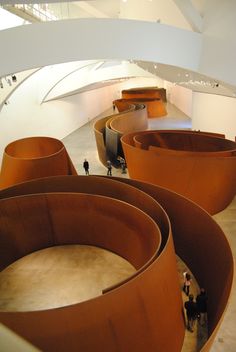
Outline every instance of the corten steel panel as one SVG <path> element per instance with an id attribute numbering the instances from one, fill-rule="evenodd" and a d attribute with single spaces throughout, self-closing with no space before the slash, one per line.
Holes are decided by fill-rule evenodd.
<path id="1" fill-rule="evenodd" d="M 122 179 L 120 181 L 137 187 L 150 195 L 160 203 L 166 211 L 169 217 L 171 223 L 176 253 L 184 260 L 191 270 L 196 278 L 200 286 L 206 289 L 208 296 L 208 316 L 209 336 L 208 340 L 200 351 L 209 351 L 222 319 L 229 297 L 233 280 L 233 271 L 234 267 L 232 253 L 227 240 L 223 232 L 219 226 L 208 213 L 194 203 L 189 200 L 166 189 L 139 181 L 127 179 Z M 217 280 L 215 275 L 212 274 L 217 272 Z"/>
<path id="2" fill-rule="evenodd" d="M 113 103 L 117 108 L 119 112 L 120 113 L 124 112 L 131 111 L 135 110 L 135 104 L 133 104 L 122 99 L 116 99 L 118 100 L 114 100 Z"/>
<path id="3" fill-rule="evenodd" d="M 47 137 L 32 137 L 28 138 L 17 140 L 9 144 L 4 151 L 0 177 L 0 188 L 5 188 L 15 184 L 36 178 L 59 175 L 77 175 L 76 171 L 72 163 L 62 142 L 56 139 Z"/>
<path id="4" fill-rule="evenodd" d="M 147 112 L 145 105 L 141 105 L 134 111 L 121 114 L 117 115 L 113 118 L 111 119 L 110 124 L 110 128 L 122 135 L 123 134 L 133 131 L 135 131 L 147 129 L 148 125 Z"/>
<path id="5" fill-rule="evenodd" d="M 106 152 L 107 156 L 110 161 L 115 162 L 117 158 L 118 154 L 120 139 L 120 138 L 119 134 L 115 131 L 106 126 L 106 131 L 105 129 L 106 137 Z"/>
<path id="6" fill-rule="evenodd" d="M 125 90 L 122 91 L 122 98 L 126 99 L 139 98 L 160 98 L 165 102 L 167 101 L 166 96 L 166 89 L 162 88 L 154 87 L 145 87 L 141 88 L 133 88 Z"/>
<path id="7" fill-rule="evenodd" d="M 172 239 L 170 233 L 166 240 L 160 256 L 137 276 L 127 283 L 101 297 L 69 307 L 39 312 L 21 313 L 0 313 L 0 320 L 11 328 L 24 336 L 45 351 L 102 351 L 116 351 L 118 345 L 122 351 L 133 349 L 137 351 L 156 351 L 157 348 L 164 351 L 179 351 L 183 342 L 184 329 L 181 300 Z M 128 187 L 118 182 L 114 182 L 117 188 L 115 194 L 124 187 L 123 196 L 127 198 L 125 194 L 129 188 L 132 192 L 128 197 L 141 204 L 144 194 L 136 190 L 132 187 Z M 78 177 L 68 177 L 63 180 L 64 189 L 70 187 L 71 180 L 77 180 L 79 184 L 82 179 L 86 184 L 86 178 Z M 59 221 L 63 227 L 62 218 L 58 212 L 57 219 L 53 219 L 53 229 L 62 232 L 61 228 L 55 226 L 55 222 Z M 106 189 L 112 191 L 111 180 L 100 179 Z M 126 210 L 121 218 L 128 222 L 128 226 L 134 226 Z M 18 201 L 18 207 L 21 199 L 32 199 L 38 196 L 29 196 L 22 198 L 11 198 L 10 202 Z M 143 226 L 140 218 L 140 224 L 136 223 L 138 215 L 134 215 L 135 220 L 135 233 L 139 226 Z M 52 178 L 51 186 L 55 184 L 59 185 L 61 178 Z M 119 245 L 125 252 L 127 245 L 124 240 Z M 166 231 L 168 227 L 164 216 L 162 225 Z M 108 208 L 104 210 L 109 212 L 111 199 L 103 198 L 107 200 Z M 57 200 L 63 195 L 54 195 L 57 209 Z M 70 235 L 71 230 L 67 225 L 64 230 Z M 155 206 L 152 211 L 151 201 L 148 210 L 154 213 Z M 172 339 L 168 339 L 169 333 L 174 331 Z M 31 184 L 39 186 L 38 179 Z M 92 178 L 94 183 L 98 182 L 97 178 Z M 46 195 L 47 199 L 53 197 L 53 195 Z M 173 319 L 169 319 L 167 312 L 171 315 Z M 49 202 L 49 208 L 52 213 L 51 203 Z M 95 216 L 95 228 L 98 222 Z M 97 206 L 100 211 L 101 207 L 98 202 Z M 133 249 L 129 255 L 133 257 Z M 64 209 L 70 208 L 65 204 Z M 71 194 L 67 197 L 76 197 Z M 146 229 L 142 227 L 145 235 Z M 89 196 L 84 194 L 84 199 Z M 113 224 L 112 231 L 116 228 Z M 18 187 L 14 186 L 15 192 Z M 148 236 L 152 235 L 149 230 Z M 3 199 L 2 203 L 8 201 Z M 159 213 L 163 215 L 160 208 Z M 20 187 L 25 187 L 23 183 Z M 143 238 L 144 243 L 147 239 Z M 95 229 L 100 233 L 99 229 Z"/>
<path id="8" fill-rule="evenodd" d="M 93 126 L 94 130 L 98 153 L 99 159 L 103 164 L 103 165 L 107 166 L 107 160 L 111 160 L 115 165 L 117 161 L 117 156 L 123 156 L 123 153 L 121 145 L 120 140 L 121 135 L 128 132 L 133 131 L 146 129 L 148 125 L 146 107 L 141 104 L 132 105 L 128 104 L 125 104 L 127 110 L 120 113 L 109 116 L 96 121 Z"/>
<path id="9" fill-rule="evenodd" d="M 145 104 L 147 108 L 148 116 L 149 118 L 156 117 L 161 117 L 167 115 L 167 113 L 165 105 L 161 99 L 159 98 L 151 99 L 153 98 L 140 98 L 134 99 L 136 98 L 125 100 L 131 104 Z"/>
<path id="10" fill-rule="evenodd" d="M 236 160 L 235 151 L 236 145 L 234 142 L 208 135 L 200 135 L 196 132 L 189 132 L 190 142 L 187 144 L 186 134 L 176 132 L 170 134 L 178 136 L 178 141 L 184 136 L 185 144 L 183 142 L 184 152 L 173 152 L 174 149 L 168 149 L 168 138 L 163 138 L 164 134 L 159 133 L 158 131 L 146 132 L 145 131 L 132 133 L 124 136 L 121 139 L 130 177 L 136 179 L 155 184 L 165 187 L 185 196 L 197 203 L 209 212 L 213 214 L 222 210 L 231 202 L 236 192 Z M 163 147 L 163 152 L 158 152 L 158 150 L 148 150 L 148 139 L 152 145 L 158 142 Z M 194 153 L 191 149 L 197 150 L 196 146 L 200 145 L 199 139 L 203 141 L 203 146 L 200 150 L 205 150 L 203 154 L 199 152 Z M 194 134 L 196 134 L 198 141 L 193 146 Z M 207 152 L 207 144 L 210 150 L 215 150 Z M 188 154 L 187 147 L 190 149 Z M 138 147 L 134 146 L 138 143 Z"/>
<path id="11" fill-rule="evenodd" d="M 102 164 L 106 166 L 108 158 L 106 152 L 106 142 L 105 129 L 106 123 L 110 118 L 110 116 L 107 116 L 107 117 L 100 119 L 95 122 L 93 126 L 95 137 L 97 148 L 99 159 L 102 163 Z"/>

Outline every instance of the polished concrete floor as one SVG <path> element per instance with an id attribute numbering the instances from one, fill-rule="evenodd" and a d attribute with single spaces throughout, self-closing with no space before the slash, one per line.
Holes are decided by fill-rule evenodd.
<path id="1" fill-rule="evenodd" d="M 18 261 L 12 266 L 7 269 L 0 275 L 0 309 L 17 310 L 44 309 L 50 307 L 70 304 L 99 295 L 102 289 L 130 275 L 134 270 L 131 265 L 120 258 L 109 253 L 100 252 L 98 248 L 83 246 L 54 247 L 54 255 L 49 248 L 35 253 Z M 63 141 L 79 174 L 84 174 L 83 165 L 84 157 L 90 162 L 90 174 L 106 174 L 106 169 L 98 160 L 95 141 L 92 126 L 95 121 L 91 122 L 66 137 Z M 218 352 L 227 351 L 231 352 L 236 351 L 236 338 L 234 333 L 236 325 L 236 288 L 234 283 L 233 291 L 228 309 L 211 351 Z M 149 129 L 155 129 L 181 128 L 191 129 L 191 120 L 172 105 L 167 103 L 168 117 L 149 120 Z M 224 230 L 230 243 L 234 256 L 236 256 L 236 199 L 227 209 L 215 216 L 216 220 Z M 198 351 L 206 338 L 206 329 L 196 324 L 194 333 L 186 331 L 185 340 L 182 352 Z M 9 286 L 14 285 L 13 272 L 19 264 L 21 276 L 19 287 L 21 298 L 14 298 L 14 292 L 10 295 Z M 185 264 L 177 258 L 181 290 L 183 282 L 183 273 L 186 269 Z M 86 275 L 77 271 L 84 259 L 87 264 L 82 267 L 87 270 Z M 55 279 L 50 280 L 49 291 L 46 277 L 51 269 Z M 128 174 L 123 175 L 119 169 L 113 169 L 113 175 L 127 178 Z M 195 296 L 199 289 L 197 284 L 193 277 L 192 291 Z M 40 294 L 40 299 L 35 298 L 36 293 L 30 288 L 37 288 L 40 281 L 42 286 L 38 288 Z M 24 261 L 31 261 L 30 266 L 23 270 Z M 68 293 L 62 277 L 66 278 L 70 292 Z M 112 113 L 112 108 L 98 117 Z M 188 299 L 183 292 L 183 303 Z M 8 275 L 9 281 L 6 277 L 1 279 L 2 274 Z M 34 284 L 28 282 L 31 276 Z M 89 278 L 88 282 L 83 281 L 84 277 Z M 55 287 L 58 296 L 55 300 Z M 39 266 L 40 261 L 43 266 L 40 270 Z M 36 274 L 32 277 L 32 269 Z M 49 293 L 45 294 L 45 287 Z M 37 308 L 33 305 L 38 302 Z M 72 273 L 69 278 L 68 271 Z M 41 254 L 44 259 L 40 259 Z M 91 262 L 91 253 L 93 257 Z"/>

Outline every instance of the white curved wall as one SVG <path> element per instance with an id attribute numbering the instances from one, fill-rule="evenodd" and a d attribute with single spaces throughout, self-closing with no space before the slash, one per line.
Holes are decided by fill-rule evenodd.
<path id="1" fill-rule="evenodd" d="M 227 139 L 235 140 L 236 132 L 236 99 L 228 97 L 216 95 L 193 92 L 192 119 L 192 129 L 195 130 L 207 131 L 221 133 L 225 134 Z"/>
<path id="2" fill-rule="evenodd" d="M 124 59 L 128 58 L 133 59 L 158 62 L 182 67 L 188 69 L 197 70 L 199 62 L 199 58 L 201 46 L 201 36 L 200 34 L 162 24 L 138 21 L 115 19 L 75 19 L 70 20 L 43 23 L 37 23 L 1 31 L 0 36 L 1 47 L 8 50 L 1 50 L 1 56 L 0 77 L 9 73 L 21 71 L 31 68 L 44 66 L 52 64 L 78 60 L 99 59 Z M 17 57 L 17 60 L 9 59 Z"/>
<path id="3" fill-rule="evenodd" d="M 7 144 L 17 139 L 32 136 L 48 136 L 61 139 L 71 133 L 76 129 L 82 126 L 103 112 L 112 107 L 112 101 L 121 97 L 121 90 L 136 86 L 136 87 L 145 86 L 154 86 L 162 83 L 160 79 L 152 78 L 137 78 L 128 80 L 118 84 L 111 85 L 52 101 L 41 104 L 42 89 L 44 92 L 44 85 L 48 78 L 49 73 L 47 69 L 43 69 L 38 71 L 21 84 L 9 99 L 9 105 L 4 105 L 0 115 L 0 159 L 1 161 L 3 151 Z"/>

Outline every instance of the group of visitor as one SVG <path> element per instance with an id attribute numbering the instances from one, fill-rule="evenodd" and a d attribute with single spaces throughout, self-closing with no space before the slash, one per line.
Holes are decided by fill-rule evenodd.
<path id="1" fill-rule="evenodd" d="M 187 325 L 187 329 L 191 332 L 195 331 L 193 329 L 196 321 L 198 318 L 200 326 L 204 326 L 207 322 L 207 296 L 206 292 L 204 288 L 201 288 L 199 293 L 196 298 L 196 302 L 194 299 L 194 295 L 190 293 L 191 282 L 192 282 L 191 276 L 188 272 L 184 272 L 183 275 L 184 275 L 184 279 L 183 290 L 185 293 L 189 298 L 189 300 L 184 303 L 185 311 L 186 309 Z"/>
<path id="2" fill-rule="evenodd" d="M 120 157 L 116 159 L 119 161 L 120 167 L 122 171 L 122 174 L 126 173 L 126 163 L 124 158 Z M 110 160 L 107 160 L 107 176 L 112 176 L 112 164 Z M 83 166 L 86 175 L 89 175 L 89 163 L 86 158 L 85 160 L 84 158 Z"/>

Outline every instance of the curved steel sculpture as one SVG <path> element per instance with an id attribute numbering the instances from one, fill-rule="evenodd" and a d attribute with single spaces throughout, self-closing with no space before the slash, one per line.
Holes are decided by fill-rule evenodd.
<path id="1" fill-rule="evenodd" d="M 218 135 L 213 133 L 175 130 L 169 130 L 165 131 L 150 131 L 134 132 L 126 135 L 121 138 L 122 145 L 129 172 L 130 177 L 136 179 L 155 184 L 165 187 L 185 196 L 198 204 L 212 214 L 223 210 L 232 200 L 236 192 L 236 143 L 232 141 L 222 138 L 222 135 Z"/>
<path id="2" fill-rule="evenodd" d="M 92 244 L 109 249 L 129 260 L 136 267 L 137 272 L 129 278 L 113 287 L 107 289 L 105 294 L 90 300 L 70 306 L 34 312 L 0 312 L 0 321 L 41 349 L 47 351 L 118 351 L 156 351 L 179 352 L 182 346 L 185 328 L 182 310 L 182 303 L 176 266 L 175 251 L 187 263 L 200 285 L 206 288 L 209 297 L 208 316 L 209 339 L 200 351 L 209 351 L 228 301 L 233 277 L 233 257 L 227 241 L 222 231 L 209 214 L 192 202 L 177 194 L 161 187 L 129 179 L 113 179 L 100 177 L 64 176 L 39 179 L 14 186 L 0 192 L 0 252 L 1 269 L 23 255 L 42 248 L 59 244 L 74 243 Z M 217 271 L 217 281 L 211 273 Z M 112 226 L 112 232 L 107 228 Z M 214 251 L 211 250 L 214 241 Z"/>
<path id="3" fill-rule="evenodd" d="M 124 99 L 120 99 L 120 101 L 123 101 L 132 104 L 143 104 L 146 106 L 147 110 L 148 118 L 161 117 L 167 115 L 167 111 L 165 106 L 161 98 L 152 98 L 146 97 L 144 98 L 136 98 Z M 115 104 L 117 105 L 117 100 L 115 100 Z"/>
<path id="4" fill-rule="evenodd" d="M 0 188 L 5 188 L 15 184 L 36 178 L 60 175 L 76 175 L 77 173 L 65 148 L 62 142 L 56 139 L 48 137 L 30 137 L 14 141 L 6 146 L 3 156 L 0 178 Z"/>
<path id="5" fill-rule="evenodd" d="M 146 105 L 147 107 L 148 116 L 149 118 L 156 117 L 161 117 L 167 115 L 166 107 L 165 106 L 163 102 L 167 102 L 166 95 L 166 89 L 162 88 L 154 87 L 143 87 L 141 88 L 133 88 L 125 90 L 122 91 L 122 100 L 127 100 L 127 101 L 132 103 L 133 102 L 142 103 Z"/>
<path id="6" fill-rule="evenodd" d="M 115 165 L 117 164 L 117 156 L 123 156 L 123 153 L 120 141 L 120 138 L 122 135 L 131 131 L 136 131 L 146 129 L 148 125 L 147 118 L 147 113 L 145 105 L 139 104 L 132 104 L 125 101 L 118 101 L 114 101 L 120 112 L 116 114 L 100 119 L 95 122 L 93 126 L 94 130 L 98 153 L 99 159 L 106 167 L 108 159 Z"/>
<path id="7" fill-rule="evenodd" d="M 125 99 L 130 99 L 135 98 L 133 99 L 144 98 L 152 98 L 156 99 L 160 98 L 163 102 L 167 102 L 166 94 L 166 90 L 165 88 L 151 87 L 141 87 L 139 88 L 132 88 L 124 90 L 122 90 L 122 98 Z"/>

